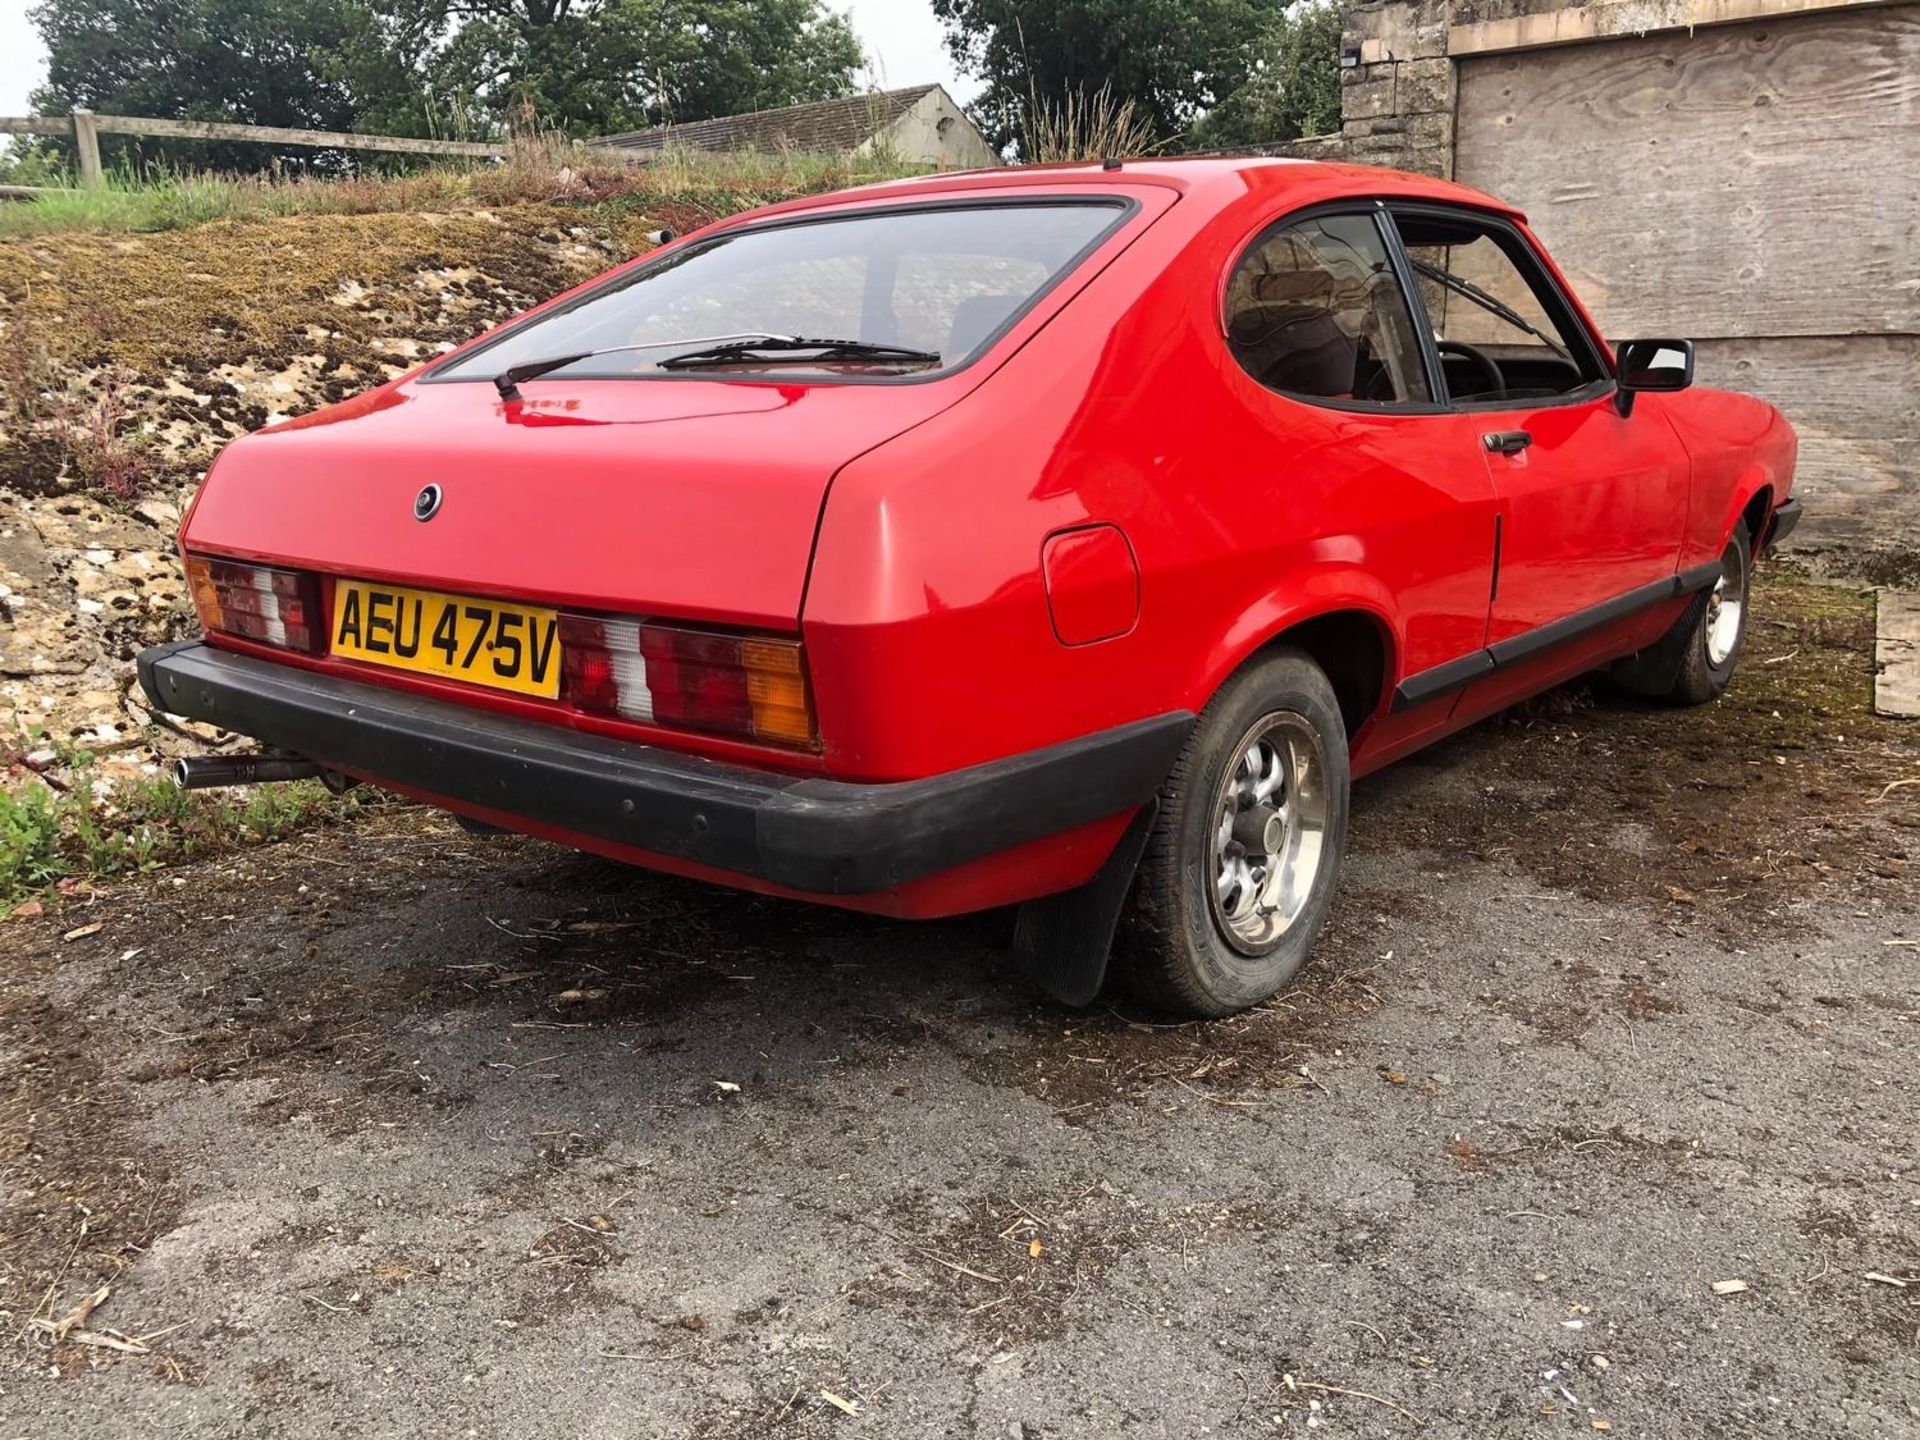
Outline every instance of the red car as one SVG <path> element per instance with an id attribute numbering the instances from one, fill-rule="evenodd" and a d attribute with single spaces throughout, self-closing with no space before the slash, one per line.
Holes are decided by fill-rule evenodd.
<path id="1" fill-rule="evenodd" d="M 1644 692 L 1696 704 L 1719 695 L 1739 660 L 1752 562 L 1795 523 L 1793 431 L 1767 403 L 1694 386 L 1687 341 L 1606 342 L 1515 209 L 1461 186 L 1374 169 L 1267 159 L 1192 159 L 948 174 L 797 201 L 712 225 L 548 303 L 398 382 L 229 446 L 188 514 L 181 540 L 204 638 L 145 652 L 139 674 L 155 706 L 259 738 L 264 759 L 185 761 L 188 785 L 311 774 L 372 781 L 464 816 L 679 875 L 898 916 L 931 917 L 1019 904 L 1016 950 L 1035 981 L 1069 1003 L 1091 1000 L 1114 956 L 1137 992 L 1179 1013 L 1218 1016 L 1269 997 L 1299 969 L 1326 914 L 1343 853 L 1350 780 L 1565 678 L 1602 666 Z"/>

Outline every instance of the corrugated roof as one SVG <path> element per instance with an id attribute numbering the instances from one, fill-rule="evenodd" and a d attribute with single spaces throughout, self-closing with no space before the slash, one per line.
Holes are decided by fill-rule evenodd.
<path id="1" fill-rule="evenodd" d="M 852 151 L 885 129 L 938 85 L 912 87 L 607 136 L 590 141 L 592 145 L 642 152 L 658 151 L 672 146 L 711 151 L 796 149 L 809 152 L 838 153 Z"/>

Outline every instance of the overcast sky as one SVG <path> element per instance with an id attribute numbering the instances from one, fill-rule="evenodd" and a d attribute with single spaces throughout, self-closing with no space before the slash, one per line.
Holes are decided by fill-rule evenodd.
<path id="1" fill-rule="evenodd" d="M 28 113 L 26 94 L 43 79 L 44 55 L 37 33 L 25 18 L 32 0 L 0 0 L 0 115 L 22 115 Z"/>
<path id="2" fill-rule="evenodd" d="M 940 80 L 962 103 L 970 99 L 979 86 L 957 76 L 945 49 L 941 28 L 925 0 L 828 0 L 834 8 L 850 8 L 855 26 L 873 61 L 873 81 L 887 89 Z M 0 0 L 0 114 L 17 115 L 28 113 L 27 95 L 43 78 L 45 58 L 38 35 L 25 17 L 34 0 Z"/>

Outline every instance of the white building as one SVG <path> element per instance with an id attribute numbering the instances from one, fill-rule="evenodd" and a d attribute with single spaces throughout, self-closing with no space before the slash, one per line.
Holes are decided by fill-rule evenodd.
<path id="1" fill-rule="evenodd" d="M 675 147 L 717 152 L 752 150 L 771 152 L 787 149 L 813 153 L 860 155 L 877 152 L 940 169 L 963 169 L 1002 164 L 979 130 L 940 84 L 930 84 L 602 137 L 587 143 L 638 156 Z"/>

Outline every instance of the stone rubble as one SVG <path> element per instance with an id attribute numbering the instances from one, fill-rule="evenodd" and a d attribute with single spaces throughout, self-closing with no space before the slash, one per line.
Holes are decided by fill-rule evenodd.
<path id="1" fill-rule="evenodd" d="M 579 282 L 625 256 L 622 244 L 589 226 L 555 226 L 551 210 L 522 223 L 508 212 L 475 212 L 463 221 L 528 227 L 515 281 L 503 281 L 475 263 L 453 263 L 443 248 L 432 263 L 383 275 L 369 256 L 365 273 L 329 286 L 320 305 L 341 315 L 338 324 L 316 323 L 309 293 L 266 345 L 257 336 L 275 325 L 259 287 L 229 303 L 247 321 L 199 327 L 161 362 L 140 366 L 96 345 L 79 364 L 58 355 L 48 368 L 64 387 L 65 414 L 88 416 L 106 392 L 125 410 L 118 433 L 135 437 L 147 479 L 136 501 L 94 494 L 39 435 L 28 435 L 4 387 L 10 375 L 0 349 L 0 766 L 7 787 L 38 783 L 33 771 L 67 782 L 63 759 L 74 746 L 92 753 L 94 773 L 109 786 L 132 774 L 158 774 L 165 759 L 229 740 L 210 728 L 150 715 L 132 665 L 139 649 L 190 633 L 194 620 L 174 541 L 181 517 L 218 449 L 240 434 L 340 400 L 403 373 L 540 299 L 528 275 L 545 276 L 549 293 Z M 0 345 L 62 277 L 60 253 L 43 237 L 36 242 L 0 242 Z M 109 341 L 147 325 L 147 353 L 155 353 L 152 311 L 169 303 L 165 295 L 142 293 L 95 329 Z M 91 238 L 91 265 L 110 264 L 169 237 Z M 189 287 L 213 286 L 221 281 L 210 260 L 173 273 Z M 60 341 L 68 315 L 32 316 Z M 227 226 L 216 244 L 244 243 L 249 231 Z M 442 232 L 441 216 L 408 216 L 405 221 Z M 284 245 L 286 228 L 263 223 L 257 233 Z M 6 283 L 25 264 L 27 282 Z M 230 346 L 216 364 L 200 358 Z"/>

